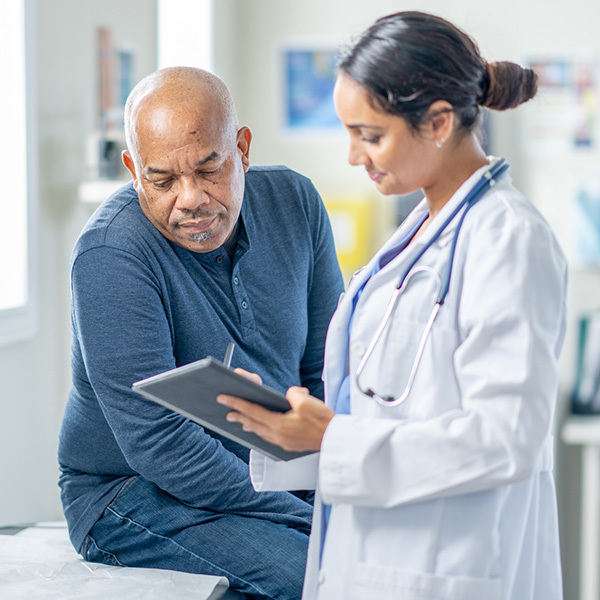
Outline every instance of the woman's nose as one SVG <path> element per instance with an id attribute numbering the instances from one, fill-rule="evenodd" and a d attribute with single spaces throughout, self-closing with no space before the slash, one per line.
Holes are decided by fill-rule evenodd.
<path id="1" fill-rule="evenodd" d="M 369 161 L 368 157 L 361 145 L 355 142 L 351 142 L 348 157 L 348 161 L 350 165 L 355 166 L 364 165 L 368 163 Z"/>

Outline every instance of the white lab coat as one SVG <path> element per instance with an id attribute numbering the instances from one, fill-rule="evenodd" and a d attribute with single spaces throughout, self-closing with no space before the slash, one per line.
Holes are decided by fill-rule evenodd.
<path id="1" fill-rule="evenodd" d="M 256 489 L 303 489 L 318 484 L 303 599 L 336 600 L 554 600 L 562 598 L 557 512 L 552 467 L 552 422 L 557 393 L 557 363 L 565 332 L 566 261 L 553 233 L 538 211 L 514 188 L 507 174 L 468 213 L 459 235 L 449 294 L 436 319 L 408 400 L 395 408 L 383 407 L 361 393 L 351 377 L 351 415 L 336 415 L 327 429 L 320 453 L 285 463 L 274 461 L 252 452 L 251 473 Z M 333 407 L 343 375 L 354 372 L 380 322 L 403 267 L 436 230 L 481 175 L 481 169 L 462 186 L 420 237 L 368 282 L 354 311 L 346 363 L 347 331 L 354 294 L 371 272 L 374 260 L 354 277 L 331 322 L 327 338 L 324 374 L 326 401 Z M 401 394 L 427 318 L 434 303 L 432 277 L 411 281 L 360 380 L 381 394 Z M 444 273 L 457 218 L 418 262 Z M 428 207 L 421 202 L 383 248 L 382 252 L 404 236 Z M 321 501 L 332 505 L 321 564 Z"/>

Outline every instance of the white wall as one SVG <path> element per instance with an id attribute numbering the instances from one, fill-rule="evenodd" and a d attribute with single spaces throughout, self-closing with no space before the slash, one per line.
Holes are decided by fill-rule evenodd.
<path id="1" fill-rule="evenodd" d="M 57 484 L 58 474 L 56 458 L 58 431 L 69 384 L 69 346 L 70 342 L 68 264 L 71 249 L 77 234 L 91 213 L 91 209 L 77 201 L 77 186 L 85 176 L 84 158 L 86 137 L 94 125 L 95 103 L 95 28 L 102 24 L 112 28 L 116 42 L 134 41 L 138 49 L 136 72 L 140 77 L 154 70 L 156 62 L 156 0 L 104 0 L 96 2 L 76 0 L 36 0 L 35 9 L 37 80 L 37 127 L 39 135 L 39 237 L 37 241 L 39 273 L 37 284 L 40 296 L 39 330 L 31 340 L 0 348 L 0 478 L 3 492 L 0 496 L 0 525 L 62 518 Z"/>
<path id="2" fill-rule="evenodd" d="M 448 18 L 464 28 L 479 41 L 482 52 L 488 59 L 519 60 L 523 53 L 548 51 L 557 52 L 583 46 L 584 39 L 594 40 L 593 19 L 582 20 L 574 31 L 564 31 L 564 13 L 558 1 L 525 3 L 514 0 L 495 5 L 468 0 L 452 3 L 443 0 L 424 2 L 401 3 L 391 0 L 373 0 L 369 2 L 341 0 L 308 0 L 301 2 L 282 2 L 278 0 L 217 0 L 216 5 L 217 27 L 235 32 L 224 39 L 217 35 L 216 46 L 217 70 L 228 82 L 232 82 L 241 121 L 254 129 L 253 158 L 260 162 L 276 161 L 283 162 L 311 175 L 323 193 L 341 193 L 373 190 L 370 182 L 359 170 L 346 166 L 346 139 L 342 136 L 314 139 L 292 138 L 281 133 L 277 120 L 280 97 L 280 75 L 277 51 L 285 44 L 295 40 L 329 40 L 334 43 L 346 41 L 372 22 L 375 18 L 396 10 L 407 9 L 429 10 Z M 589 13 L 591 9 L 584 0 L 575 0 L 573 10 L 575 14 Z"/>

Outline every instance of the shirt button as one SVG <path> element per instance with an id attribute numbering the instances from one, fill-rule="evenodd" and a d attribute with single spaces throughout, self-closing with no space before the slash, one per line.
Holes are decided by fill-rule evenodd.
<path id="1" fill-rule="evenodd" d="M 218 255 L 215 260 L 216 260 L 217 263 L 222 263 L 223 259 L 224 258 L 220 255 Z"/>
<path id="2" fill-rule="evenodd" d="M 239 280 L 237 276 L 235 276 L 233 280 L 233 282 L 236 286 L 237 285 L 239 284 Z"/>
<path id="3" fill-rule="evenodd" d="M 248 305 L 246 301 L 244 299 L 241 303 L 241 307 L 245 310 L 248 308 Z"/>
<path id="4" fill-rule="evenodd" d="M 325 581 L 325 572 L 324 570 L 320 570 L 318 574 L 318 576 L 317 581 L 319 585 L 322 585 Z"/>

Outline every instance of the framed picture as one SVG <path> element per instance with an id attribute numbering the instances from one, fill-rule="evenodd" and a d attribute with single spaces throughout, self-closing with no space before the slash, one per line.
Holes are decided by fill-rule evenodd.
<path id="1" fill-rule="evenodd" d="M 296 44 L 282 48 L 282 63 L 283 79 L 282 84 L 283 112 L 283 128 L 288 132 L 306 133 L 311 132 L 342 132 L 342 127 L 337 118 L 333 102 L 333 91 L 336 75 L 337 49 L 334 45 L 312 46 L 305 44 Z"/>

